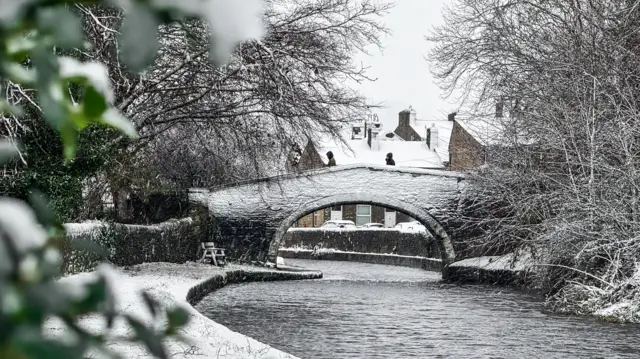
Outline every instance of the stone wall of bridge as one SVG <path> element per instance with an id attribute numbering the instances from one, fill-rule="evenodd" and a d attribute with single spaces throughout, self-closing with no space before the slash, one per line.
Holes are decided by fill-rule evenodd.
<path id="1" fill-rule="evenodd" d="M 231 258 L 250 261 L 275 261 L 277 253 L 286 232 L 297 219 L 319 209 L 335 205 L 354 204 L 369 204 L 382 206 L 406 213 L 424 224 L 438 244 L 444 264 L 455 260 L 455 254 L 447 226 L 456 215 L 459 196 L 464 184 L 462 175 L 454 172 L 385 166 L 356 166 L 333 167 L 250 181 L 212 189 L 193 189 L 190 193 L 190 200 L 208 206 L 215 228 L 213 240 L 227 248 Z"/>
<path id="2" fill-rule="evenodd" d="M 401 255 L 440 258 L 440 253 L 434 239 L 428 233 L 406 232 L 390 229 L 340 229 L 324 230 L 320 228 L 292 228 L 285 235 L 282 242 L 282 248 L 293 248 L 312 249 L 317 245 L 322 248 L 330 248 L 342 251 L 366 253 L 396 254 Z"/>

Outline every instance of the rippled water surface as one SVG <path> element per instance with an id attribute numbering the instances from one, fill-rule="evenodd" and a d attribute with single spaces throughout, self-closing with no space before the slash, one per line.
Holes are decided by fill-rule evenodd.
<path id="1" fill-rule="evenodd" d="M 252 283 L 228 286 L 206 297 L 197 307 L 202 313 L 234 330 L 302 358 L 612 358 L 640 358 L 640 326 L 607 324 L 588 318 L 559 316 L 542 313 L 540 301 L 527 295 L 495 287 L 446 285 L 438 283 L 439 274 L 416 269 L 346 262 L 288 260 L 287 264 L 323 270 L 324 280 Z"/>

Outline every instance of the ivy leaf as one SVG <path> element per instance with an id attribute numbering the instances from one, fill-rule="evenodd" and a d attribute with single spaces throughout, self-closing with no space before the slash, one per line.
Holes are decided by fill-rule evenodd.
<path id="1" fill-rule="evenodd" d="M 93 119 L 98 118 L 107 110 L 108 106 L 107 102 L 104 96 L 100 93 L 92 86 L 88 86 L 85 93 L 84 100 L 84 113 L 89 119 Z"/>
<path id="2" fill-rule="evenodd" d="M 66 48 L 82 47 L 83 41 L 83 32 L 81 20 L 75 15 L 62 6 L 56 7 L 43 7 L 38 10 L 37 19 L 38 24 L 41 29 L 53 35 L 54 40 L 54 44 Z"/>
<path id="3" fill-rule="evenodd" d="M 131 71 L 138 72 L 146 68 L 154 59 L 159 47 L 159 42 L 157 34 L 159 22 L 155 14 L 150 11 L 150 9 L 134 1 L 128 12 L 121 27 L 121 38 L 119 42 L 121 46 L 121 51 L 124 63 Z"/>

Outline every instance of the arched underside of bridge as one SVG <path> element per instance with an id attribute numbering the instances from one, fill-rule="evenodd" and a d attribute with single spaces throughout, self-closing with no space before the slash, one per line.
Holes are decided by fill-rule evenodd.
<path id="1" fill-rule="evenodd" d="M 269 247 L 269 260 L 275 263 L 280 245 L 285 234 L 290 227 L 300 218 L 321 209 L 332 206 L 352 204 L 370 204 L 390 208 L 407 214 L 424 224 L 436 241 L 441 253 L 443 266 L 455 261 L 455 251 L 451 240 L 442 225 L 432 216 L 426 211 L 414 205 L 384 196 L 358 193 L 343 194 L 324 197 L 308 202 L 298 207 L 281 222 L 274 234 Z"/>

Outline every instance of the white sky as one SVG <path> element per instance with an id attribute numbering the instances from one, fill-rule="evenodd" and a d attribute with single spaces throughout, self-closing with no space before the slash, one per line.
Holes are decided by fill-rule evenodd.
<path id="1" fill-rule="evenodd" d="M 457 106 L 441 98 L 441 91 L 435 84 L 429 71 L 429 67 L 425 58 L 431 45 L 424 39 L 434 25 L 443 23 L 442 13 L 443 4 L 449 0 L 396 0 L 396 5 L 384 19 L 387 28 L 391 29 L 391 34 L 382 37 L 383 51 L 371 50 L 371 56 L 363 55 L 357 57 L 356 61 L 370 67 L 368 73 L 370 78 L 377 78 L 376 82 L 367 82 L 355 87 L 374 103 L 381 102 L 386 108 L 374 110 L 387 130 L 393 130 L 397 125 L 399 112 L 411 106 L 416 110 L 418 119 L 446 119 L 446 114 L 455 111 Z"/>

